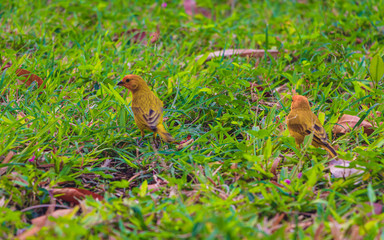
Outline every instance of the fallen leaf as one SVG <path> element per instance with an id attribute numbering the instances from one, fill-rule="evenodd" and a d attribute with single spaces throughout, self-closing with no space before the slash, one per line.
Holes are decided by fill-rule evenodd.
<path id="1" fill-rule="evenodd" d="M 63 188 L 59 189 L 53 189 L 52 191 L 53 195 L 60 195 L 55 197 L 64 201 L 76 204 L 79 204 L 79 200 L 81 200 L 85 198 L 87 196 L 91 196 L 95 199 L 100 201 L 104 199 L 103 197 L 99 195 L 88 190 L 75 188 Z"/>
<path id="2" fill-rule="evenodd" d="M 10 159 L 11 160 L 15 153 L 12 151 L 10 151 L 7 155 L 2 162 L 2 164 L 5 164 L 9 163 Z M 8 167 L 3 167 L 1 168 L 0 169 L 0 176 L 4 174 L 6 172 L 7 168 Z"/>
<path id="3" fill-rule="evenodd" d="M 77 206 L 76 208 L 70 209 L 63 209 L 57 210 L 51 213 L 52 214 L 45 215 L 35 218 L 31 220 L 33 227 L 30 229 L 17 236 L 17 239 L 23 240 L 28 238 L 29 237 L 34 235 L 39 232 L 42 227 L 47 226 L 52 226 L 54 223 L 48 220 L 48 217 L 51 216 L 54 218 L 56 218 L 72 214 L 76 214 L 76 213 L 79 209 Z"/>
<path id="4" fill-rule="evenodd" d="M 194 139 L 189 135 L 186 140 L 183 140 L 179 143 L 178 144 L 176 148 L 178 149 L 176 150 L 180 150 L 184 148 L 190 144 L 194 142 Z"/>
<path id="5" fill-rule="evenodd" d="M 339 240 L 343 239 L 343 235 L 340 230 L 341 228 L 341 224 L 340 224 L 335 220 L 333 219 L 331 215 L 330 216 L 329 214 L 328 219 L 330 222 L 331 233 L 333 237 L 334 240 Z"/>
<path id="6" fill-rule="evenodd" d="M 367 217 L 373 216 L 372 215 L 372 214 L 379 215 L 383 213 L 383 205 L 380 203 L 375 203 L 371 204 L 373 205 L 372 207 L 370 202 L 365 202 L 366 206 L 369 206 L 369 208 L 373 207 L 373 211 L 369 212 L 368 211 Z M 357 205 L 358 208 L 362 209 L 365 207 L 361 204 Z M 356 211 L 360 212 L 359 210 Z"/>
<path id="7" fill-rule="evenodd" d="M 380 215 L 383 211 L 383 205 L 379 203 L 373 203 L 373 213 L 377 215 Z"/>
<path id="8" fill-rule="evenodd" d="M 350 164 L 350 161 L 340 160 L 331 160 L 329 164 L 330 171 L 335 178 L 345 178 L 353 174 L 359 174 L 363 172 L 364 171 L 352 168 L 348 168 Z M 344 168 L 337 167 L 340 166 Z"/>
<path id="9" fill-rule="evenodd" d="M 287 84 L 284 84 L 280 86 L 273 90 L 273 93 L 279 93 L 279 94 L 283 93 L 287 93 L 289 89 L 287 86 Z"/>
<path id="10" fill-rule="evenodd" d="M 357 225 L 353 225 L 351 228 L 350 233 L 351 231 L 349 239 L 352 240 L 361 240 L 365 239 L 360 235 L 360 229 L 359 231 L 360 227 Z"/>
<path id="11" fill-rule="evenodd" d="M 211 10 L 199 7 L 196 6 L 196 1 L 194 0 L 184 0 L 184 7 L 185 11 L 188 15 L 193 16 L 196 14 L 201 14 L 206 17 L 208 18 L 212 18 Z"/>
<path id="12" fill-rule="evenodd" d="M 372 120 L 374 122 L 373 125 L 375 127 L 380 126 L 384 123 L 383 122 L 379 122 L 377 125 L 377 122 L 375 120 L 381 117 L 382 113 L 380 111 L 376 111 L 376 113 L 371 112 L 369 116 L 369 120 Z"/>
<path id="13" fill-rule="evenodd" d="M 238 164 L 236 163 L 232 163 L 230 167 L 232 169 L 237 169 L 238 168 Z"/>
<path id="14" fill-rule="evenodd" d="M 43 81 L 40 77 L 36 75 L 31 73 L 30 71 L 23 69 L 17 69 L 16 71 L 16 75 L 20 77 L 24 77 L 25 79 L 22 81 L 29 87 L 31 85 L 33 81 L 36 81 L 39 87 L 42 85 L 43 85 Z M 44 87 L 45 89 L 45 86 Z"/>
<path id="15" fill-rule="evenodd" d="M 285 213 L 280 213 L 282 214 L 277 213 L 275 217 L 272 220 L 272 225 L 271 229 L 273 229 L 272 232 L 274 232 L 279 229 L 280 222 L 281 222 L 286 215 Z"/>
<path id="16" fill-rule="evenodd" d="M 152 193 L 156 191 L 159 191 L 162 186 L 164 186 L 164 183 L 163 185 L 155 184 L 151 184 L 147 186 L 148 191 Z"/>
<path id="17" fill-rule="evenodd" d="M 280 162 L 282 160 L 281 157 L 278 157 L 274 159 L 272 166 L 270 170 L 271 173 L 276 176 L 276 172 Z"/>
<path id="18" fill-rule="evenodd" d="M 23 69 L 18 68 L 15 72 L 17 76 L 25 78 L 21 81 L 24 83 L 29 87 L 32 83 L 34 81 L 36 81 L 39 87 L 42 85 L 43 85 L 43 81 L 40 77 L 36 75 L 31 73 L 30 71 Z M 4 67 L 2 67 L 1 71 L 3 71 L 8 68 L 12 66 L 12 63 L 8 62 Z M 44 87 L 45 89 L 45 86 Z"/>
<path id="19" fill-rule="evenodd" d="M 373 112 L 371 112 L 369 116 L 374 119 L 374 118 L 379 117 L 381 117 L 382 113 L 379 111 L 374 112 L 376 113 Z M 375 115 L 376 114 L 376 117 Z"/>
<path id="20" fill-rule="evenodd" d="M 281 184 L 276 182 L 277 181 L 271 180 L 269 181 L 276 186 L 281 188 L 285 188 L 285 186 Z"/>
<path id="21" fill-rule="evenodd" d="M 209 61 L 210 60 L 217 57 L 230 57 L 235 56 L 246 57 L 261 58 L 265 56 L 265 50 L 255 49 L 227 49 L 225 50 L 217 51 L 210 53 L 205 61 Z M 271 56 L 276 58 L 280 52 L 277 50 L 269 50 L 267 51 Z M 206 54 L 204 54 L 197 56 L 194 61 L 197 61 Z"/>
<path id="22" fill-rule="evenodd" d="M 313 226 L 313 219 L 308 219 L 310 220 L 300 222 L 298 223 L 293 223 L 288 226 L 285 230 L 287 232 L 293 231 L 291 230 L 297 228 L 298 228 L 298 227 L 302 229 L 305 229 L 311 226 L 312 224 Z"/>
<path id="23" fill-rule="evenodd" d="M 324 228 L 324 223 L 320 223 L 320 224 L 316 230 L 315 232 L 314 239 L 315 240 L 320 240 L 324 238 L 322 236 Z"/>
<path id="24" fill-rule="evenodd" d="M 51 216 L 55 218 L 62 217 L 60 216 L 65 216 L 70 214 L 75 210 L 76 210 L 77 212 L 78 208 L 74 209 L 60 209 L 55 211 L 48 215 L 45 215 L 35 218 L 31 220 L 32 224 L 36 225 L 37 226 L 48 226 L 52 224 L 52 222 L 48 221 L 48 217 Z"/>
<path id="25" fill-rule="evenodd" d="M 6 177 L 11 180 L 12 180 L 14 185 L 17 186 L 24 186 L 22 185 L 27 186 L 28 184 L 28 183 L 23 177 L 23 175 L 17 172 L 12 172 L 8 174 L 7 173 Z"/>
<path id="26" fill-rule="evenodd" d="M 6 65 L 2 67 L 1 71 L 3 71 L 8 68 L 12 66 L 12 64 L 13 63 L 9 62 L 5 64 Z"/>
<path id="27" fill-rule="evenodd" d="M 332 132 L 335 134 L 344 134 L 351 131 L 360 120 L 360 118 L 356 116 L 344 114 L 333 128 Z M 373 125 L 364 119 L 359 126 L 364 128 L 364 132 L 368 135 L 372 134 L 374 132 Z"/>

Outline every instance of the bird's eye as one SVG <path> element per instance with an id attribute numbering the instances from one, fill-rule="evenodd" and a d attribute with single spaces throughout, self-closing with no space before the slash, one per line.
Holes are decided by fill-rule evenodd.
<path id="1" fill-rule="evenodd" d="M 126 83 L 128 83 L 130 80 L 131 79 L 126 79 Z"/>

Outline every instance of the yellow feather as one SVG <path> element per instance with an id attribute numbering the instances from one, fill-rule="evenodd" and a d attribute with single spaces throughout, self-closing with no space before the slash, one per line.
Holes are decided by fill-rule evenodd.
<path id="1" fill-rule="evenodd" d="M 303 96 L 297 95 L 292 97 L 293 99 L 291 107 L 291 111 L 287 118 L 287 125 L 291 136 L 295 138 L 296 143 L 299 147 L 303 143 L 305 136 L 313 133 L 313 137 L 312 144 L 316 147 L 321 147 L 327 151 L 332 157 L 336 157 L 337 154 L 333 147 L 329 144 L 327 140 L 327 136 L 324 129 L 317 116 L 311 111 L 308 100 Z"/>
<path id="2" fill-rule="evenodd" d="M 134 119 L 137 125 L 141 132 L 142 136 L 144 136 L 144 131 L 150 131 L 154 132 L 154 139 L 157 132 L 165 142 L 172 143 L 176 141 L 165 129 L 163 123 L 163 102 L 151 91 L 146 83 L 140 76 L 134 75 L 127 75 L 117 84 L 120 86 L 124 86 L 132 92 L 132 110 L 134 114 Z"/>

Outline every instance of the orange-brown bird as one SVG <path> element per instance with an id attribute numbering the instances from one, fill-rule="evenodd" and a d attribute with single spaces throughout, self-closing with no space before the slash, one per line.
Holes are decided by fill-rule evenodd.
<path id="1" fill-rule="evenodd" d="M 164 141 L 168 143 L 172 143 L 176 141 L 165 129 L 163 123 L 163 103 L 149 88 L 147 84 L 140 76 L 134 75 L 127 75 L 116 85 L 122 86 L 128 89 L 132 92 L 132 110 L 134 114 L 134 119 L 139 129 L 140 129 L 142 138 L 144 137 L 144 130 L 146 130 L 154 132 L 154 141 L 156 138 L 156 134 L 159 134 Z"/>
<path id="2" fill-rule="evenodd" d="M 287 125 L 291 136 L 295 138 L 296 143 L 299 147 L 303 142 L 305 136 L 313 133 L 313 137 L 312 144 L 316 147 L 321 147 L 327 151 L 332 157 L 336 157 L 337 154 L 333 147 L 329 144 L 327 140 L 327 136 L 324 129 L 317 116 L 311 111 L 309 103 L 306 97 L 300 95 L 296 95 L 292 97 L 291 111 L 287 118 Z"/>

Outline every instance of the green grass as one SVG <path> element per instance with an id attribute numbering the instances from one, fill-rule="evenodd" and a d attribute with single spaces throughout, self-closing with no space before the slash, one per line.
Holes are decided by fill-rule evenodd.
<path id="1" fill-rule="evenodd" d="M 202 15 L 190 16 L 185 13 L 182 1 L 168 1 L 165 8 L 161 8 L 162 1 L 113 1 L 109 2 L 79 1 L 19 1 L 0 3 L 0 41 L 2 66 L 11 61 L 12 66 L 0 74 L 0 168 L 8 167 L 0 178 L 0 238 L 10 238 L 33 226 L 31 220 L 46 213 L 46 206 L 24 211 L 28 207 L 51 203 L 49 189 L 69 187 L 83 188 L 104 196 L 104 202 L 86 198 L 78 214 L 52 219 L 53 225 L 40 230 L 35 239 L 50 236 L 59 239 L 106 239 L 109 235 L 119 239 L 162 238 L 234 239 L 312 239 L 316 236 L 331 240 L 337 235 L 346 238 L 358 234 L 368 239 L 383 235 L 384 213 L 373 211 L 374 202 L 379 207 L 384 201 L 382 177 L 384 159 L 383 116 L 370 114 L 384 112 L 383 80 L 370 78 L 371 59 L 376 53 L 383 55 L 384 43 L 383 1 L 338 1 L 330 3 L 314 1 L 304 4 L 293 1 L 235 1 L 234 9 L 225 1 L 211 0 L 197 1 L 199 6 L 211 9 L 215 19 L 208 19 Z M 316 114 L 325 118 L 324 126 L 333 144 L 338 145 L 339 158 L 352 161 L 351 168 L 363 168 L 361 174 L 342 179 L 333 177 L 329 170 L 326 151 L 312 147 L 297 149 L 286 128 L 285 121 L 291 102 L 292 90 L 308 97 Z M 143 147 L 138 149 L 136 139 L 140 136 L 129 105 L 130 94 L 115 84 L 126 74 L 140 74 L 164 102 L 166 122 L 169 132 L 180 141 L 192 137 L 195 142 L 178 151 L 175 146 L 162 143 L 157 152 L 151 144 L 151 134 L 147 133 Z M 282 52 L 278 58 L 265 57 L 260 59 L 243 57 L 219 58 L 206 62 L 193 60 L 198 55 L 229 48 L 252 49 L 276 49 Z M 373 135 L 367 136 L 359 127 L 342 136 L 333 137 L 332 128 L 344 113 L 367 119 L 376 126 Z M 155 44 L 134 43 L 131 35 L 118 35 L 133 28 L 155 33 L 158 27 L 161 34 Z M 17 83 L 16 68 L 29 70 L 43 79 L 46 87 L 38 89 L 35 83 L 28 87 Z M 167 181 L 157 192 L 147 188 L 158 181 Z M 1 164 L 10 151 L 15 153 L 10 162 Z M 249 90 L 251 82 L 260 85 L 262 90 Z M 279 164 L 275 175 L 270 171 L 277 160 Z M 285 91 L 275 91 L 285 84 Z M 55 204 L 69 204 L 58 200 Z"/>

